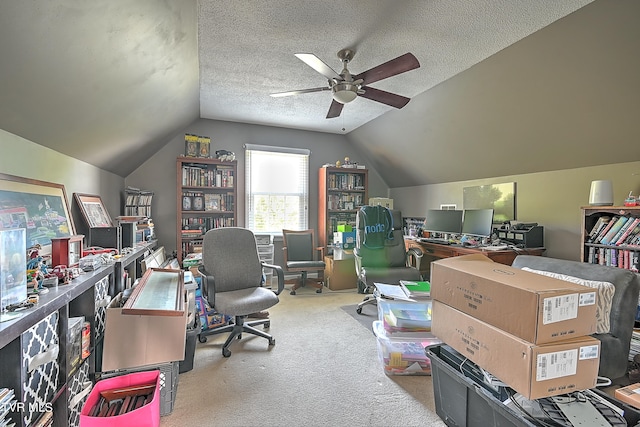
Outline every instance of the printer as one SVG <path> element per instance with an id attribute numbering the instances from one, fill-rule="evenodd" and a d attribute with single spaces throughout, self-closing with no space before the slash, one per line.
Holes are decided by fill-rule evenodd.
<path id="1" fill-rule="evenodd" d="M 536 223 L 517 223 L 512 225 L 503 225 L 502 227 L 494 229 L 494 233 L 501 241 L 527 248 L 533 248 L 544 247 L 544 228 Z"/>

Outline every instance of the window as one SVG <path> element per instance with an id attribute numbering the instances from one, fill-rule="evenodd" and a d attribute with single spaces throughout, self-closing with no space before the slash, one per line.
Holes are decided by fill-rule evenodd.
<path id="1" fill-rule="evenodd" d="M 281 234 L 282 229 L 303 230 L 308 228 L 308 176 L 309 150 L 301 149 L 245 144 L 245 169 L 246 219 L 247 227 L 255 233 Z"/>

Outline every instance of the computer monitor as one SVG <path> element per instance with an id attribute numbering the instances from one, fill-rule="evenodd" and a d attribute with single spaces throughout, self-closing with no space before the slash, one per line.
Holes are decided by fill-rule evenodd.
<path id="1" fill-rule="evenodd" d="M 465 209 L 462 224 L 462 234 L 465 235 L 480 237 L 490 237 L 492 233 L 494 209 Z"/>
<path id="2" fill-rule="evenodd" d="M 426 231 L 440 233 L 447 233 L 460 234 L 462 226 L 463 211 L 459 210 L 438 210 L 432 209 L 427 211 L 424 224 L 422 228 Z"/>

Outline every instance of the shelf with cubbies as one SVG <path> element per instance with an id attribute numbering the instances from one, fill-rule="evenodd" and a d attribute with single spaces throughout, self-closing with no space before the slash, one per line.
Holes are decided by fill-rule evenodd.
<path id="1" fill-rule="evenodd" d="M 125 199 L 124 216 L 134 216 L 151 217 L 151 204 L 154 193 L 153 192 L 131 187 L 127 187 L 125 190 Z"/>
<path id="2" fill-rule="evenodd" d="M 351 225 L 355 228 L 356 215 L 360 207 L 368 203 L 368 169 L 336 167 L 321 167 L 319 171 L 319 184 L 318 245 L 325 248 L 325 254 L 331 254 L 333 247 L 333 234 L 337 229 L 337 225 L 345 223 Z"/>
<path id="3" fill-rule="evenodd" d="M 202 243 L 202 237 L 209 229 L 231 226 L 235 226 L 237 222 L 237 212 L 236 208 L 237 196 L 236 180 L 237 176 L 237 161 L 226 162 L 216 159 L 187 157 L 179 156 L 177 160 L 177 250 L 178 260 L 182 260 L 186 254 L 199 251 Z"/>
<path id="4" fill-rule="evenodd" d="M 612 266 L 637 271 L 640 257 L 640 206 L 586 206 L 581 208 L 582 214 L 582 235 L 581 258 L 583 262 Z"/>

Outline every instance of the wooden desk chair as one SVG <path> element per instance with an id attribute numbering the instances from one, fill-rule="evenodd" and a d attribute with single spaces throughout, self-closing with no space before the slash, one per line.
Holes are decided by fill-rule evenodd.
<path id="1" fill-rule="evenodd" d="M 293 281 L 285 281 L 285 283 L 293 284 L 290 294 L 295 295 L 298 288 L 308 285 L 312 287 L 316 288 L 316 293 L 321 293 L 324 283 L 324 271 L 325 267 L 324 256 L 324 248 L 316 246 L 314 233 L 313 229 L 298 231 L 283 229 L 283 245 L 285 272 L 300 273 L 300 278 Z M 309 279 L 307 276 L 309 272 L 317 272 L 317 280 Z"/>

